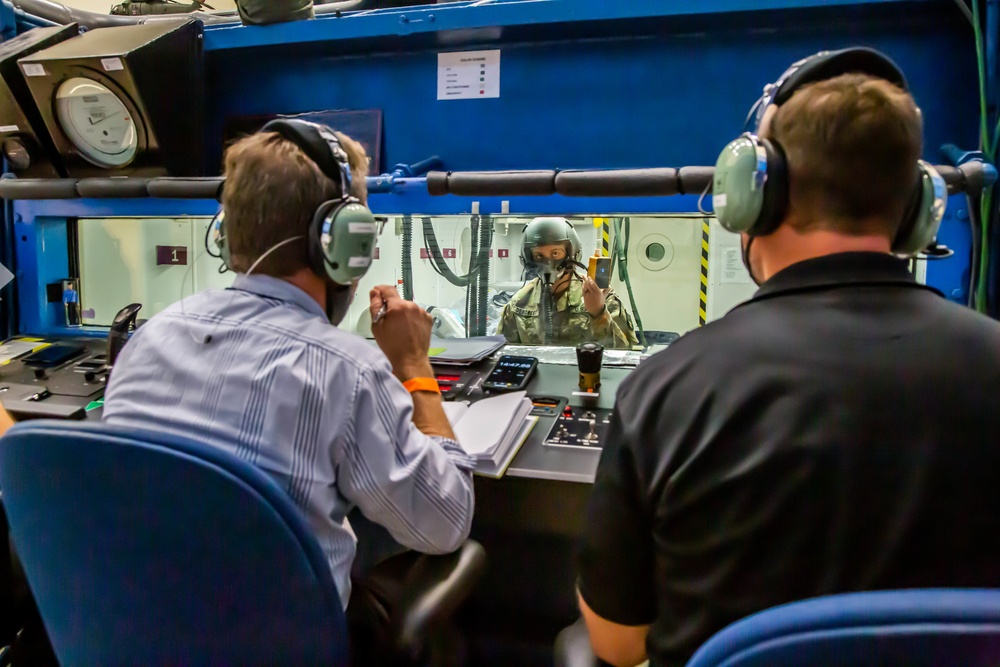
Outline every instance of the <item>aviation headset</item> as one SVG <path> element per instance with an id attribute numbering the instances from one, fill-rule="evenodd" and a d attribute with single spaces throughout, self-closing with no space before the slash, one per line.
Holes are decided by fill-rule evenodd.
<path id="1" fill-rule="evenodd" d="M 347 154 L 333 131 L 322 125 L 295 119 L 277 119 L 267 123 L 259 132 L 275 132 L 296 145 L 314 162 L 327 177 L 340 184 L 340 198 L 323 202 L 314 213 L 307 237 L 309 267 L 320 277 L 327 277 L 336 284 L 345 285 L 364 276 L 372 262 L 379 226 L 370 210 L 351 194 L 352 176 Z M 226 239 L 224 210 L 220 212 L 210 225 L 209 232 L 218 251 L 210 254 L 221 258 L 226 269 L 230 268 L 230 251 Z"/>
<path id="2" fill-rule="evenodd" d="M 768 235 L 776 230 L 784 216 L 788 200 L 788 169 L 784 150 L 776 140 L 757 137 L 759 126 L 769 106 L 782 104 L 805 85 L 849 73 L 863 73 L 886 80 L 909 92 L 904 75 L 892 60 L 877 51 L 866 48 L 852 48 L 830 52 L 822 52 L 794 63 L 776 82 L 767 86 L 747 118 L 754 121 L 749 130 L 724 148 L 718 159 L 714 175 L 713 206 L 720 224 L 730 232 L 745 233 L 752 237 Z M 923 160 L 917 160 L 914 193 L 892 243 L 892 253 L 911 257 L 934 243 L 947 202 L 946 184 L 934 168 Z"/>

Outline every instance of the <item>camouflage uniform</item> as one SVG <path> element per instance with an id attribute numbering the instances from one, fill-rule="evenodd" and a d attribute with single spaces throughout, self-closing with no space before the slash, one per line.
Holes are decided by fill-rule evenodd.
<path id="1" fill-rule="evenodd" d="M 560 297 L 552 302 L 552 345 L 576 345 L 583 342 L 599 342 L 606 348 L 628 349 L 638 344 L 632 320 L 621 301 L 611 289 L 605 297 L 606 311 L 596 320 L 587 312 L 583 300 L 583 282 L 577 277 Z M 497 334 L 504 335 L 511 344 L 539 345 L 544 344 L 544 322 L 541 315 L 542 291 L 545 287 L 540 279 L 536 277 L 515 294 L 502 312 Z"/>

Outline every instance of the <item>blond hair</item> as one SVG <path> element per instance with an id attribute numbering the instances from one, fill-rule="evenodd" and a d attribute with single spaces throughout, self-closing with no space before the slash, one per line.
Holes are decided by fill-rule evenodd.
<path id="1" fill-rule="evenodd" d="M 263 132 L 247 136 L 233 143 L 224 155 L 224 173 L 226 177 L 222 198 L 231 269 L 244 273 L 254 261 L 282 241 L 295 236 L 304 237 L 272 252 L 255 268 L 254 272 L 280 277 L 291 275 L 308 266 L 307 236 L 315 211 L 323 202 L 341 197 L 340 181 L 331 179 L 294 143 L 273 132 Z M 364 149 L 359 143 L 338 132 L 337 136 L 347 154 L 352 176 L 352 195 L 364 201 L 366 197 L 365 181 L 368 165 Z"/>

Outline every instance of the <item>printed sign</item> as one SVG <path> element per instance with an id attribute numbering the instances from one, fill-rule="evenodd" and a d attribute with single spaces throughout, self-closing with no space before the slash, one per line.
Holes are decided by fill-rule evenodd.
<path id="1" fill-rule="evenodd" d="M 156 246 L 156 266 L 171 265 L 187 265 L 188 261 L 188 248 L 184 246 Z"/>
<path id="2" fill-rule="evenodd" d="M 437 100 L 443 100 L 500 98 L 500 50 L 438 53 Z"/>

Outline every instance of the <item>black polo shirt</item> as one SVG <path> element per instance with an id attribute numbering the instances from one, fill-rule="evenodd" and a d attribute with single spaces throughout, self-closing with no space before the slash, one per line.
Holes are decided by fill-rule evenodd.
<path id="1" fill-rule="evenodd" d="M 845 591 L 943 586 L 1000 586 L 1000 324 L 949 301 L 913 280 L 902 261 L 879 253 L 848 253 L 803 261 L 776 274 L 751 299 L 721 319 L 686 335 L 642 365 L 623 383 L 589 505 L 579 556 L 580 591 L 589 606 L 603 618 L 625 625 L 652 624 L 647 644 L 652 665 L 682 665 L 714 632 L 749 614 L 784 602 Z"/>

